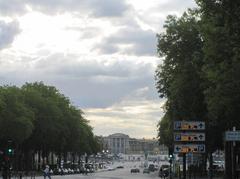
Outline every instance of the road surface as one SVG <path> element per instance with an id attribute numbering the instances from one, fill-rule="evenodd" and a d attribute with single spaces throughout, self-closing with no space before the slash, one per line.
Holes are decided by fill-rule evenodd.
<path id="1" fill-rule="evenodd" d="M 157 172 L 152 172 L 149 174 L 143 174 L 143 168 L 140 168 L 138 163 L 133 163 L 129 162 L 131 163 L 124 163 L 124 168 L 122 169 L 116 169 L 112 171 L 100 171 L 93 173 L 88 174 L 87 176 L 82 174 L 67 175 L 61 176 L 52 176 L 52 179 L 160 179 L 157 174 L 159 173 Z M 140 169 L 140 173 L 132 173 L 130 172 L 131 168 L 133 168 L 136 167 Z M 36 179 L 40 179 L 41 178 L 43 179 L 43 177 L 36 177 Z M 115 167 L 117 164 L 112 165 Z"/>

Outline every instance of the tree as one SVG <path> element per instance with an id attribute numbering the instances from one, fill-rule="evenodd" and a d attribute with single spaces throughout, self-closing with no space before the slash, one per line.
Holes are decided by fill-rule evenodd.
<path id="1" fill-rule="evenodd" d="M 173 146 L 173 129 L 172 120 L 169 118 L 168 113 L 166 113 L 158 124 L 158 135 L 160 144 L 164 144 L 170 148 L 174 147 Z"/>
<path id="2" fill-rule="evenodd" d="M 82 111 L 71 104 L 69 99 L 59 92 L 55 87 L 44 85 L 43 82 L 37 82 L 33 83 L 27 83 L 20 88 L 13 86 L 8 86 L 0 87 L 0 149 L 6 147 L 9 140 L 13 144 L 16 150 L 15 154 L 16 160 L 18 163 L 18 169 L 35 169 L 33 165 L 34 154 L 38 153 L 39 162 L 41 157 L 43 158 L 45 162 L 49 162 L 48 157 L 50 153 L 57 153 L 61 162 L 61 157 L 70 152 L 75 156 L 76 153 L 80 155 L 86 153 L 90 154 L 95 153 L 99 150 L 98 146 L 98 142 L 95 137 L 92 130 L 93 130 L 89 123 L 83 116 L 84 115 Z"/>
<path id="3" fill-rule="evenodd" d="M 9 140 L 16 144 L 20 144 L 30 136 L 34 127 L 33 125 L 34 119 L 34 114 L 32 110 L 27 107 L 24 103 L 24 97 L 20 89 L 14 86 L 13 87 L 5 86 L 4 87 L 0 87 L 0 132 L 1 130 L 0 136 L 0 140 L 5 142 Z"/>
<path id="4" fill-rule="evenodd" d="M 239 110 L 240 112 L 240 69 L 240 48 L 239 44 L 240 38 L 240 1 L 222 0 L 213 0 L 209 1 L 197 0 L 199 6 L 200 6 L 202 26 L 201 31 L 204 41 L 204 62 L 203 71 L 207 87 L 205 91 L 205 96 L 209 113 L 209 122 L 217 138 L 213 139 L 215 142 L 217 139 L 219 144 L 223 145 L 223 135 L 226 130 L 232 130 L 233 126 L 240 130 Z M 225 146 L 226 156 L 226 178 L 230 178 L 235 177 L 231 169 L 231 156 L 229 155 L 230 151 L 229 145 L 227 142 Z"/>
<path id="5" fill-rule="evenodd" d="M 206 120 L 207 113 L 203 92 L 204 87 L 202 84 L 203 80 L 201 77 L 201 70 L 203 63 L 203 53 L 202 49 L 203 43 L 199 29 L 199 17 L 197 11 L 190 10 L 182 15 L 179 19 L 175 16 L 168 16 L 164 26 L 166 32 L 158 35 L 158 45 L 157 45 L 159 56 L 164 58 L 163 63 L 159 65 L 156 71 L 156 87 L 161 98 L 168 98 L 165 106 L 166 110 L 166 113 L 159 125 L 159 130 L 165 130 L 162 126 L 171 127 L 174 120 Z M 168 135 L 173 135 L 172 132 L 163 132 L 159 131 L 160 139 L 166 141 L 171 137 Z M 166 139 L 162 138 L 166 137 Z"/>
<path id="6" fill-rule="evenodd" d="M 240 14 L 239 10 L 240 6 L 240 2 L 234 2 L 230 0 L 219 1 L 215 0 L 207 1 L 197 0 L 202 14 L 201 17 L 202 25 L 201 30 L 204 40 L 204 63 L 203 70 L 206 83 L 208 87 L 205 91 L 206 100 L 209 112 L 209 118 L 211 121 L 211 125 L 217 128 L 222 134 L 226 129 L 231 130 L 233 126 L 240 128 L 239 114 L 240 106 L 240 93 L 239 95 L 240 87 L 240 48 L 239 44 L 240 36 Z"/>

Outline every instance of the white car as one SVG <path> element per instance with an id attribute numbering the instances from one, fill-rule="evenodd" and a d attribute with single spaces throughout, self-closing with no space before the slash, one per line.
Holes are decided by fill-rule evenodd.
<path id="1" fill-rule="evenodd" d="M 109 166 L 107 168 L 108 171 L 112 171 L 115 170 L 113 167 Z"/>

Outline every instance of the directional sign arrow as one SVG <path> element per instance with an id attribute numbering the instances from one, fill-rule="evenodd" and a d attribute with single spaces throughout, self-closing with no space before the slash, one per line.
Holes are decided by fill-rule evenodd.
<path id="1" fill-rule="evenodd" d="M 204 152 L 205 150 L 205 145 L 199 145 L 198 148 L 199 153 L 200 152 Z"/>
<path id="2" fill-rule="evenodd" d="M 201 122 L 199 125 L 200 130 L 202 127 L 203 129 L 203 124 Z"/>
<path id="3" fill-rule="evenodd" d="M 176 149 L 178 151 L 182 150 L 181 149 L 181 148 L 177 146 Z"/>
<path id="4" fill-rule="evenodd" d="M 176 136 L 175 134 L 175 141 L 181 141 L 181 135 L 177 134 Z"/>

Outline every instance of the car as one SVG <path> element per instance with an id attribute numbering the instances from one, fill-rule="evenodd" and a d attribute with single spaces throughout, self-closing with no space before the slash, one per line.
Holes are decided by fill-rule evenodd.
<path id="1" fill-rule="evenodd" d="M 53 171 L 53 175 L 60 175 L 61 174 L 61 170 L 58 168 L 54 168 Z"/>
<path id="2" fill-rule="evenodd" d="M 132 173 L 139 173 L 141 171 L 137 168 L 134 168 L 129 171 Z"/>
<path id="3" fill-rule="evenodd" d="M 85 174 L 89 173 L 89 169 L 88 169 L 83 166 L 79 168 L 80 172 L 80 173 Z"/>
<path id="4" fill-rule="evenodd" d="M 153 164 L 149 164 L 149 168 L 148 166 L 149 171 L 154 172 L 155 170 L 155 165 Z"/>
<path id="5" fill-rule="evenodd" d="M 168 177 L 170 172 L 169 169 L 170 171 L 170 166 L 168 165 L 162 165 L 160 168 L 159 173 L 159 177 Z"/>
<path id="6" fill-rule="evenodd" d="M 87 168 L 88 173 L 93 173 L 94 171 L 94 167 L 92 163 L 86 163 L 85 166 L 86 170 Z"/>
<path id="7" fill-rule="evenodd" d="M 148 173 L 149 175 L 150 172 L 148 168 L 144 168 L 143 171 L 143 173 Z"/>
<path id="8" fill-rule="evenodd" d="M 162 164 L 164 165 L 161 165 L 160 169 L 162 169 L 162 170 L 170 168 L 171 167 L 167 164 Z"/>
<path id="9" fill-rule="evenodd" d="M 124 168 L 124 166 L 120 165 L 120 166 L 115 167 L 117 168 Z"/>
<path id="10" fill-rule="evenodd" d="M 107 168 L 108 171 L 113 171 L 115 169 L 113 167 L 109 166 Z"/>
<path id="11" fill-rule="evenodd" d="M 75 174 L 79 174 L 80 173 L 80 169 L 78 168 L 77 168 L 73 169 L 73 170 Z"/>

